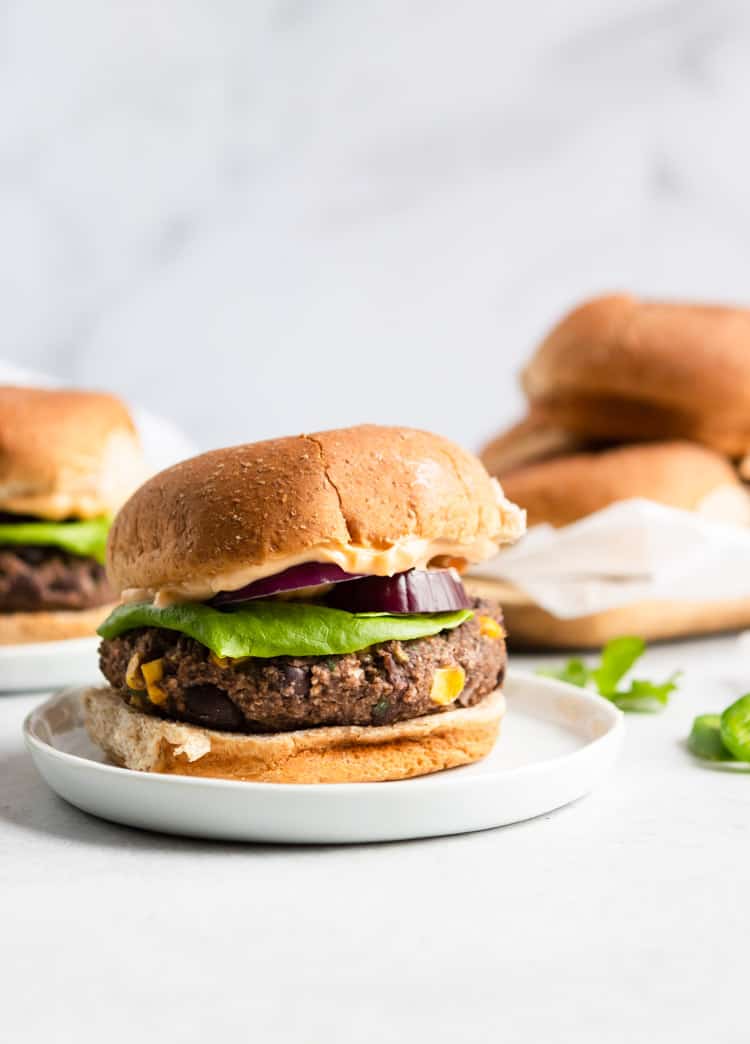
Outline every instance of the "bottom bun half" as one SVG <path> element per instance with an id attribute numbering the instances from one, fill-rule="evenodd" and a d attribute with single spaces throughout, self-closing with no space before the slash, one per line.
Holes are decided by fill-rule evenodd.
<path id="1" fill-rule="evenodd" d="M 114 603 L 89 609 L 7 613 L 0 614 L 0 646 L 64 640 L 82 637 L 95 637 L 97 628 L 115 608 Z"/>
<path id="2" fill-rule="evenodd" d="M 508 645 L 518 650 L 598 649 L 611 639 L 627 635 L 637 635 L 647 641 L 668 640 L 726 632 L 750 627 L 750 598 L 709 602 L 697 600 L 685 601 L 655 600 L 635 603 L 569 619 L 557 618 L 534 602 L 520 589 L 505 582 L 472 578 L 466 581 L 466 588 L 477 596 L 502 600 Z"/>
<path id="3" fill-rule="evenodd" d="M 101 688 L 85 690 L 83 701 L 86 728 L 93 741 L 117 764 L 138 771 L 262 782 L 306 784 L 375 782 L 411 778 L 478 761 L 488 754 L 496 741 L 506 702 L 499 688 L 474 706 L 417 718 L 387 726 L 334 726 L 265 735 L 222 732 L 158 718 L 129 707 L 113 689 Z"/>

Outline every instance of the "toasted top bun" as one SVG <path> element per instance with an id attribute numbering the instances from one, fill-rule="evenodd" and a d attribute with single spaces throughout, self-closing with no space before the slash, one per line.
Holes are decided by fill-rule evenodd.
<path id="1" fill-rule="evenodd" d="M 115 512 L 145 475 L 139 441 L 129 412 L 120 400 L 108 394 L 80 391 L 0 386 L 0 511 L 36 516 L 44 519 L 89 518 Z"/>
<path id="2" fill-rule="evenodd" d="M 593 453 L 580 453 L 537 462 L 514 470 L 504 476 L 504 488 L 511 497 L 527 510 L 530 525 L 546 522 L 561 527 L 618 501 L 638 497 L 676 508 L 699 512 L 716 520 L 740 524 L 750 524 L 750 498 L 729 462 L 717 453 L 692 443 L 675 441 L 624 446 Z"/>
<path id="3" fill-rule="evenodd" d="M 507 500 L 476 458 L 442 437 L 412 429 L 364 426 L 278 439 L 213 451 L 180 463 L 152 478 L 132 496 L 115 520 L 109 541 L 108 570 L 113 583 L 128 598 L 156 598 L 157 603 L 206 598 L 220 590 L 235 590 L 259 578 L 303 562 L 334 562 L 348 572 L 386 575 L 437 561 L 460 566 L 494 555 L 498 545 L 517 539 L 524 527 L 523 513 Z"/>
<path id="4" fill-rule="evenodd" d="M 547 336 L 524 371 L 522 381 L 533 409 L 557 426 L 585 437 L 628 440 L 689 438 L 735 457 L 750 452 L 750 310 L 718 306 L 645 302 L 624 294 L 593 299 L 568 314 Z"/>

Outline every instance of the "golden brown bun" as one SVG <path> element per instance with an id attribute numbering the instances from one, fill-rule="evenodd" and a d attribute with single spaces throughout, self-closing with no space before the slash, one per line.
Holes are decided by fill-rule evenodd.
<path id="1" fill-rule="evenodd" d="M 0 613 L 0 645 L 24 644 L 94 636 L 97 628 L 115 607 L 114 603 L 84 610 L 63 610 L 55 612 L 40 611 L 36 612 Z"/>
<path id="2" fill-rule="evenodd" d="M 506 501 L 477 458 L 440 436 L 409 429 L 364 425 L 359 427 L 278 439 L 213 451 L 180 463 L 149 480 L 132 496 L 117 517 L 109 537 L 108 574 L 117 588 L 158 589 L 192 583 L 196 577 L 216 577 L 236 570 L 301 555 L 323 545 L 383 549 L 407 538 L 424 538 L 466 543 L 503 542 L 516 537 L 522 528 L 522 514 Z M 482 557 L 494 552 L 489 546 Z"/>
<path id="3" fill-rule="evenodd" d="M 565 453 L 571 453 L 587 448 L 589 442 L 570 432 L 549 425 L 542 417 L 530 415 L 496 437 L 481 450 L 480 458 L 490 475 L 501 478 L 511 470 L 536 461 L 549 459 Z"/>
<path id="4" fill-rule="evenodd" d="M 530 464 L 504 475 L 503 486 L 508 496 L 527 511 L 529 526 L 541 523 L 564 526 L 621 500 L 637 497 L 689 511 L 701 511 L 726 521 L 750 524 L 750 499 L 727 458 L 694 443 L 674 442 L 628 445 L 593 453 L 581 453 Z"/>
<path id="5" fill-rule="evenodd" d="M 118 765 L 142 771 L 276 783 L 355 783 L 405 779 L 475 762 L 488 754 L 496 740 L 504 707 L 502 692 L 498 689 L 475 706 L 412 719 L 387 726 L 337 726 L 266 735 L 249 735 L 216 731 L 157 718 L 127 706 L 111 688 L 87 689 L 82 698 L 86 727 L 93 741 Z"/>
<path id="6" fill-rule="evenodd" d="M 630 440 L 688 438 L 737 458 L 750 452 L 750 310 L 720 306 L 644 302 L 628 295 L 613 295 L 590 300 L 567 315 L 547 336 L 522 374 L 523 384 L 533 411 L 552 425 L 587 438 Z"/>
<path id="7" fill-rule="evenodd" d="M 597 649 L 613 638 L 633 633 L 647 641 L 666 640 L 716 633 L 750 627 L 750 599 L 703 602 L 698 600 L 684 601 L 648 601 L 602 611 L 572 619 L 559 619 L 530 600 L 524 592 L 510 584 L 498 581 L 470 578 L 465 581 L 467 589 L 477 596 L 501 600 L 509 645 L 515 649 Z"/>
<path id="8" fill-rule="evenodd" d="M 145 476 L 139 441 L 130 415 L 124 404 L 114 396 L 95 392 L 0 386 L 0 510 L 55 520 L 71 517 L 87 518 L 114 513 Z"/>

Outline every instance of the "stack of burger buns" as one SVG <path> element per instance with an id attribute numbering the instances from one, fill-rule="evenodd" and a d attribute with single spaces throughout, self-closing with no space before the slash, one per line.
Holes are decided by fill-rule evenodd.
<path id="1" fill-rule="evenodd" d="M 638 497 L 731 524 L 750 525 L 750 498 L 741 478 L 750 476 L 750 309 L 648 302 L 626 295 L 611 295 L 588 301 L 564 317 L 542 342 L 521 376 L 528 403 L 528 416 L 485 446 L 481 457 L 490 474 L 500 479 L 507 495 L 527 510 L 529 525 L 565 526 L 620 501 Z M 502 594 L 509 632 L 517 644 L 533 647 L 595 646 L 626 631 L 652 639 L 711 632 L 750 625 L 750 599 L 704 602 L 697 591 L 694 601 L 641 603 L 566 620 L 555 618 L 512 586 L 477 580 L 476 588 Z"/>

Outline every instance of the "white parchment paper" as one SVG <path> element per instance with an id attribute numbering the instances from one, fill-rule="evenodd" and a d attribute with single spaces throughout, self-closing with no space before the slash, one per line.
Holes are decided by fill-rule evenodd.
<path id="1" fill-rule="evenodd" d="M 474 575 L 510 581 L 528 594 L 537 604 L 563 620 L 644 600 L 679 599 L 709 601 L 750 597 L 750 528 L 714 521 L 701 515 L 663 506 L 641 498 L 620 502 L 577 522 L 557 530 L 547 525 L 534 526 L 518 544 L 473 570 Z"/>

